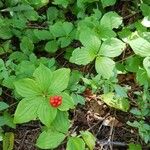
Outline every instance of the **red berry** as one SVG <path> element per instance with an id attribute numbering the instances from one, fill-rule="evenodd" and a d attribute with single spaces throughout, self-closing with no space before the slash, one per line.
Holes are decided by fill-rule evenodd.
<path id="1" fill-rule="evenodd" d="M 56 108 L 62 104 L 62 96 L 51 96 L 50 98 L 50 102 L 51 106 Z"/>

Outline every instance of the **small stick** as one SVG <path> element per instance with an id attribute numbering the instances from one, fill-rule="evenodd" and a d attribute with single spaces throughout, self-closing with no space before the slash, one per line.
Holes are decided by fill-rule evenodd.
<path id="1" fill-rule="evenodd" d="M 107 145 L 112 144 L 110 145 L 116 146 L 127 147 L 129 145 L 123 142 L 113 141 L 107 142 L 109 141 L 103 140 L 101 141 L 97 140 L 97 144 L 102 145 Z"/>

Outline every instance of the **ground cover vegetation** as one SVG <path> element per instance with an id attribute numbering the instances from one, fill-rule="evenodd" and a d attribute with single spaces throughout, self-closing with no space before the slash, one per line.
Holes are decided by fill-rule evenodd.
<path id="1" fill-rule="evenodd" d="M 65 150 L 148 150 L 150 147 L 150 0 L 42 0 L 0 0 L 0 149 L 7 150 L 35 150 L 42 149 Z"/>

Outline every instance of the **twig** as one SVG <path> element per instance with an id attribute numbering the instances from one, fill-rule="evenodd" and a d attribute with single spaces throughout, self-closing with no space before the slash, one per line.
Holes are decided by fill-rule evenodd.
<path id="1" fill-rule="evenodd" d="M 109 113 L 108 113 L 102 118 L 104 119 L 100 121 L 103 121 L 101 125 L 100 125 L 96 135 L 97 138 L 98 134 L 100 131 L 103 125 L 104 120 L 111 114 Z"/>
<path id="2" fill-rule="evenodd" d="M 135 16 L 135 15 L 140 13 L 140 11 L 136 12 L 135 12 L 124 17 L 122 18 L 124 19 L 128 19 L 134 16 Z"/>
<path id="3" fill-rule="evenodd" d="M 108 139 L 107 143 L 108 141 L 108 145 L 105 145 L 108 147 L 106 148 L 107 150 L 109 145 L 110 150 L 113 150 L 111 142 L 112 141 L 112 137 L 114 126 L 114 120 L 111 125 L 110 131 Z"/>
<path id="4" fill-rule="evenodd" d="M 110 144 L 114 146 L 118 146 L 125 147 L 129 145 L 123 142 L 113 141 L 111 141 L 108 143 L 109 142 L 105 140 L 99 141 L 101 140 L 97 140 L 97 144 L 102 145 L 109 145 Z"/>
<path id="5" fill-rule="evenodd" d="M 26 29 L 41 29 L 48 30 L 48 28 L 47 27 L 37 26 L 28 25 L 28 28 Z"/>
<path id="6" fill-rule="evenodd" d="M 24 142 L 27 135 L 30 131 L 27 131 L 24 135 L 21 141 L 20 142 L 20 147 L 19 145 L 18 150 L 21 150 L 23 147 Z"/>
<path id="7" fill-rule="evenodd" d="M 122 62 L 131 57 L 135 56 L 135 54 L 131 55 L 120 60 L 115 63 L 119 63 Z"/>

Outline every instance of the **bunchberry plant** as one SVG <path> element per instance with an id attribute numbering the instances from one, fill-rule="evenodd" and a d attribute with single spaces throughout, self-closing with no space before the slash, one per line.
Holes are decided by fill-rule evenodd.
<path id="1" fill-rule="evenodd" d="M 21 79 L 17 81 L 14 83 L 16 92 L 23 98 L 19 103 L 15 112 L 14 117 L 14 122 L 18 124 L 21 123 L 27 122 L 32 120 L 39 119 L 47 128 L 48 129 L 42 132 L 42 133 L 37 141 L 37 145 L 42 148 L 53 148 L 57 147 L 60 143 L 65 138 L 65 134 L 67 131 L 69 127 L 69 123 L 67 111 L 70 109 L 74 108 L 74 103 L 72 98 L 68 93 L 64 92 L 68 85 L 70 74 L 70 70 L 66 68 L 62 68 L 52 72 L 51 70 L 43 65 L 40 65 L 34 72 L 32 78 L 27 78 Z M 44 139 L 50 137 L 49 141 L 44 141 Z M 55 138 L 55 142 L 54 140 L 53 138 Z"/>
<path id="2" fill-rule="evenodd" d="M 70 57 L 70 62 L 80 65 L 86 65 L 90 63 L 94 60 L 95 60 L 95 68 L 98 74 L 102 75 L 104 78 L 108 79 L 113 76 L 114 76 L 115 63 L 112 58 L 118 56 L 122 53 L 126 46 L 124 42 L 123 42 L 119 39 L 114 36 L 116 36 L 115 34 L 111 37 L 113 30 L 111 29 L 118 28 L 122 23 L 122 18 L 117 14 L 113 12 L 111 12 L 106 14 L 100 19 L 102 20 L 96 20 L 94 23 L 96 24 L 93 24 L 93 19 L 87 21 L 89 22 L 84 22 L 80 24 L 79 25 L 79 40 L 82 44 L 84 46 L 75 49 L 72 54 L 71 59 Z M 107 32 L 111 35 L 109 36 L 104 36 L 102 35 L 106 35 Z M 102 29 L 104 25 L 105 23 L 105 26 L 106 30 Z M 102 33 L 105 32 L 106 31 L 106 33 Z"/>

